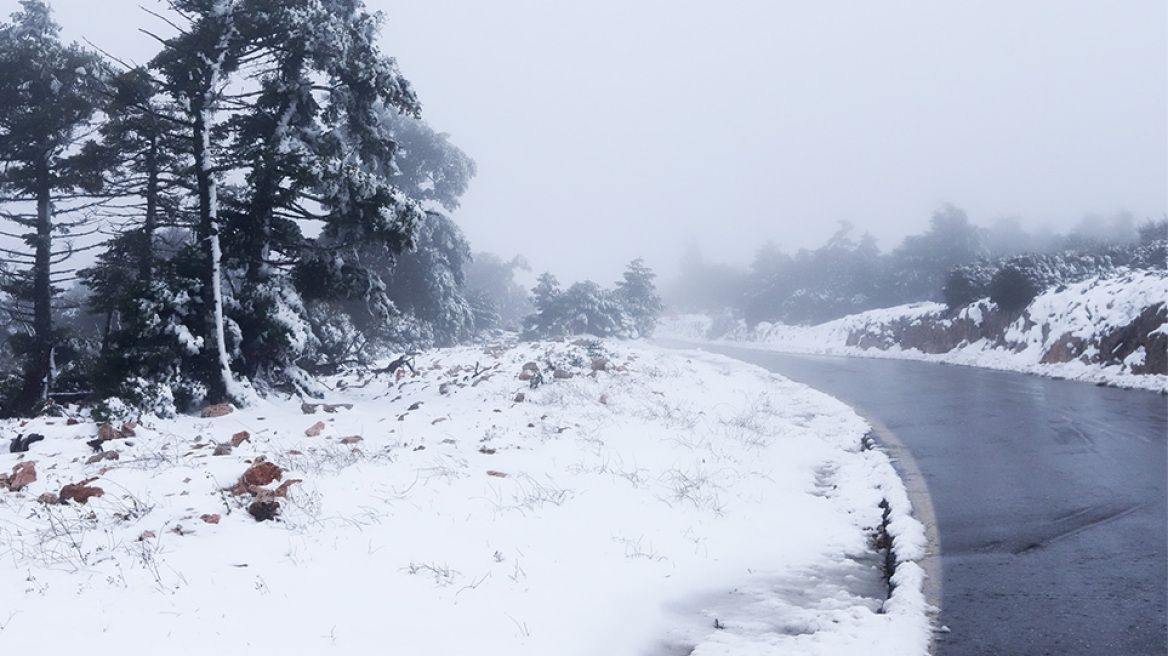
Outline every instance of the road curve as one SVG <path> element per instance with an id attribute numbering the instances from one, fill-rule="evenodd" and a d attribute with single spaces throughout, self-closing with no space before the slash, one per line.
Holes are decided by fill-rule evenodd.
<path id="1" fill-rule="evenodd" d="M 728 347 L 705 348 L 753 363 L 833 395 L 889 429 L 911 453 L 927 484 L 939 532 L 942 578 L 939 622 L 950 630 L 938 635 L 936 652 L 942 656 L 989 655 L 1168 655 L 1168 399 L 1155 393 L 1115 389 L 1021 374 L 902 360 L 799 356 Z"/>

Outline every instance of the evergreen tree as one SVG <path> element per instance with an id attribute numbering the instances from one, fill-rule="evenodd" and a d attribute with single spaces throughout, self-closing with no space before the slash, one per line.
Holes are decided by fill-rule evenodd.
<path id="1" fill-rule="evenodd" d="M 53 270 L 70 248 L 56 248 L 55 237 L 79 227 L 79 221 L 61 221 L 58 217 L 65 212 L 64 202 L 80 193 L 96 191 L 101 182 L 78 147 L 84 131 L 94 116 L 103 65 L 99 58 L 75 45 L 62 45 L 57 24 L 52 21 L 49 7 L 40 0 L 21 0 L 22 10 L 12 14 L 12 22 L 0 27 L 0 193 L 12 209 L 4 212 L 4 218 L 29 231 L 15 235 L 24 240 L 34 255 L 6 249 L 6 257 L 29 267 L 8 290 L 19 306 L 15 310 L 25 328 L 16 350 L 24 361 L 22 387 L 7 411 L 28 414 L 45 400 L 52 387 L 57 339 L 53 319 L 53 299 L 57 292 Z"/>
<path id="2" fill-rule="evenodd" d="M 193 162 L 197 215 L 195 238 L 200 257 L 199 288 L 200 312 L 204 318 L 195 335 L 199 350 L 197 378 L 206 386 L 207 399 L 213 403 L 239 397 L 231 367 L 226 335 L 221 269 L 222 256 L 219 196 L 219 179 L 225 168 L 219 154 L 223 150 L 217 128 L 228 85 L 244 54 L 238 22 L 240 3 L 234 0 L 171 0 L 170 6 L 186 19 L 188 24 L 178 35 L 164 41 L 164 49 L 150 64 L 162 75 L 165 88 L 182 110 Z"/>
<path id="3" fill-rule="evenodd" d="M 464 270 L 471 257 L 469 244 L 458 226 L 444 213 L 427 211 L 427 217 L 418 230 L 416 249 L 399 255 L 384 276 L 387 286 L 387 294 L 398 310 L 406 315 L 398 332 L 398 341 L 417 347 L 450 346 L 471 336 L 474 330 L 474 311 L 463 290 L 465 279 Z"/>
<path id="4" fill-rule="evenodd" d="M 657 324 L 657 318 L 664 306 L 652 280 L 657 276 L 643 263 L 641 257 L 630 262 L 623 276 L 623 280 L 617 283 L 615 297 L 630 325 L 628 331 L 632 337 L 650 337 Z"/>
<path id="5" fill-rule="evenodd" d="M 476 328 L 500 328 L 518 331 L 523 319 L 534 310 L 529 294 L 515 279 L 517 271 L 530 271 L 530 265 L 519 255 L 507 262 L 492 253 L 481 252 L 476 254 L 466 268 L 466 286 L 473 306 L 480 308 L 481 318 L 476 318 Z"/>

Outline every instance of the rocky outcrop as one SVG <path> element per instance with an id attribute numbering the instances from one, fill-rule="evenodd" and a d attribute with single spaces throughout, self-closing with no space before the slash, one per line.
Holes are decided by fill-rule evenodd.
<path id="1" fill-rule="evenodd" d="M 1129 363 L 1132 374 L 1168 374 L 1168 304 L 1162 302 L 1144 310 L 1134 321 L 1103 336 L 1099 342 L 1099 358 L 1104 364 Z"/>
<path id="2" fill-rule="evenodd" d="M 897 346 L 904 349 L 914 349 L 927 354 L 941 354 L 982 341 L 990 348 L 1019 352 L 1038 345 L 1039 361 L 1044 364 L 1064 363 L 1076 360 L 1100 366 L 1120 366 L 1134 374 L 1168 374 L 1168 304 L 1161 302 L 1147 307 L 1129 323 L 1117 326 L 1099 326 L 1097 330 L 1084 335 L 1084 331 L 1054 333 L 1056 329 L 1045 317 L 1033 317 L 1029 308 L 1019 313 L 1006 313 L 988 301 L 981 301 L 953 313 L 939 311 L 934 314 L 901 318 L 853 327 L 847 334 L 847 345 L 864 349 L 887 350 Z M 1041 328 L 1041 342 L 1033 335 L 1036 327 Z"/>

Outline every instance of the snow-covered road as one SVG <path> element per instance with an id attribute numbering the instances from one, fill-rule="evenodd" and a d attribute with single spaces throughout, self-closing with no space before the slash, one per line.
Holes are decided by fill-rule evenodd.
<path id="1" fill-rule="evenodd" d="M 1163 395 L 1137 390 L 1122 390 L 1029 375 L 901 360 L 789 355 L 710 345 L 710 350 L 757 364 L 838 397 L 890 429 L 910 450 L 926 479 L 939 528 L 943 574 L 940 622 L 952 630 L 939 636 L 938 655 L 1028 654 L 1161 656 L 1168 651 L 1168 493 L 1168 406 Z"/>

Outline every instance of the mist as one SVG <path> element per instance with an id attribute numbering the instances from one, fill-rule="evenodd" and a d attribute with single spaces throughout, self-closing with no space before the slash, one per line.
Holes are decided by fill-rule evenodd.
<path id="1" fill-rule="evenodd" d="M 977 226 L 1016 220 L 1030 232 L 1067 232 L 1087 217 L 1130 214 L 1136 222 L 1165 214 L 1168 179 L 1168 50 L 1164 28 L 1168 10 L 1162 2 L 991 2 L 945 7 L 925 2 L 855 3 L 690 2 L 482 3 L 465 0 L 437 0 L 423 3 L 369 2 L 385 15 L 382 44 L 417 90 L 426 121 L 474 159 L 479 170 L 454 217 L 477 251 L 527 258 L 534 272 L 552 271 L 563 280 L 615 280 L 626 263 L 639 256 L 666 278 L 678 274 L 677 263 L 693 240 L 710 260 L 743 265 L 769 240 L 792 252 L 824 243 L 845 219 L 890 251 L 907 235 L 925 230 L 934 211 L 948 202 L 963 209 Z M 158 45 L 138 28 L 166 31 L 133 0 L 53 0 L 66 39 L 86 40 L 117 57 L 143 63 Z"/>

